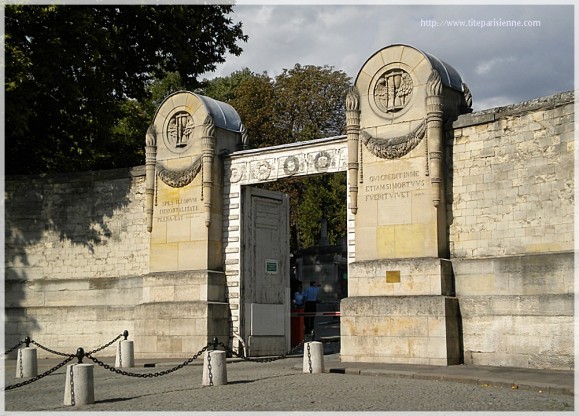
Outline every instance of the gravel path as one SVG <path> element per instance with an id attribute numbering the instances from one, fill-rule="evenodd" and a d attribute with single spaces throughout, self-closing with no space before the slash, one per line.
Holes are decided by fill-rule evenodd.
<path id="1" fill-rule="evenodd" d="M 302 357 L 293 357 L 269 363 L 240 362 L 227 364 L 228 385 L 205 387 L 201 386 L 202 368 L 197 362 L 166 376 L 142 379 L 119 375 L 98 367 L 94 367 L 95 404 L 83 406 L 63 406 L 65 368 L 29 385 L 5 392 L 5 410 L 10 411 L 267 411 L 553 411 L 571 411 L 574 405 L 572 396 L 558 395 L 496 387 L 439 381 L 332 373 L 318 374 L 305 374 L 300 371 Z M 155 373 L 169 368 L 138 368 L 126 369 L 135 373 Z M 22 379 L 14 379 L 13 369 L 6 369 L 6 385 L 18 383 Z"/>

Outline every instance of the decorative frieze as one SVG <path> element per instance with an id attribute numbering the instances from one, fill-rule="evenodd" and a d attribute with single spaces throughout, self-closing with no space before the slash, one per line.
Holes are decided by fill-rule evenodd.
<path id="1" fill-rule="evenodd" d="M 300 153 L 289 149 L 284 152 L 265 154 L 261 157 L 257 155 L 243 158 L 233 158 L 230 164 L 226 163 L 225 172 L 225 181 L 234 184 L 248 184 L 273 181 L 288 177 L 322 173 L 343 171 L 347 169 L 347 150 L 344 142 L 304 153 Z"/>

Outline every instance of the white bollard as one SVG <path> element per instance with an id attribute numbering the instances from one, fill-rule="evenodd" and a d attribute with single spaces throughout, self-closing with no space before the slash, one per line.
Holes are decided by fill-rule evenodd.
<path id="1" fill-rule="evenodd" d="M 203 369 L 202 386 L 223 385 L 227 384 L 226 357 L 226 351 L 212 350 L 214 351 L 205 351 Z M 211 367 L 211 374 L 209 371 L 209 364 Z"/>
<path id="2" fill-rule="evenodd" d="M 71 364 L 67 365 L 64 399 L 64 405 L 75 406 L 79 405 L 94 404 L 94 383 L 93 372 L 94 364 L 84 364 Z"/>
<path id="3" fill-rule="evenodd" d="M 133 341 L 125 340 L 121 340 L 118 344 L 115 363 L 115 368 L 123 368 L 134 367 L 134 345 Z"/>
<path id="4" fill-rule="evenodd" d="M 303 373 L 323 373 L 325 369 L 324 366 L 323 343 L 316 341 L 312 342 L 307 342 L 304 344 L 303 367 Z"/>
<path id="5" fill-rule="evenodd" d="M 30 347 L 26 347 L 18 350 L 16 370 L 16 378 L 21 378 L 34 377 L 38 375 L 37 370 L 37 349 Z"/>

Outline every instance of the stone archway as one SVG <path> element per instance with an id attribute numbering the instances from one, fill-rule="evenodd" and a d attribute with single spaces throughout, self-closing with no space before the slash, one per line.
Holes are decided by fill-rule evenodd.
<path id="1" fill-rule="evenodd" d="M 347 171 L 347 141 L 345 136 L 329 138 L 266 148 L 241 151 L 230 153 L 224 162 L 223 225 L 224 267 L 228 290 L 228 298 L 231 314 L 231 331 L 236 339 L 241 338 L 244 343 L 249 341 L 251 330 L 248 325 L 250 310 L 243 292 L 244 280 L 253 278 L 244 263 L 248 261 L 244 255 L 244 229 L 243 220 L 245 216 L 243 211 L 244 207 L 243 201 L 244 189 L 257 184 L 276 181 L 285 178 Z M 288 344 L 279 347 L 277 353 L 286 353 Z M 353 233 L 352 215 L 348 213 L 350 226 L 348 231 Z M 354 252 L 354 239 L 350 236 L 351 245 L 348 249 L 350 253 Z M 284 312 L 289 319 L 289 305 L 285 305 Z M 234 341 L 234 347 L 239 348 L 238 342 Z"/>

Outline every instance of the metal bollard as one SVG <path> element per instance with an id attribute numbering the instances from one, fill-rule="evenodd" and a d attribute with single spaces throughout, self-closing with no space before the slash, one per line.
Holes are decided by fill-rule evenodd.
<path id="1" fill-rule="evenodd" d="M 127 340 L 128 335 L 128 331 L 126 330 L 122 333 L 125 339 L 119 342 L 116 355 L 115 366 L 117 368 L 125 368 L 134 367 L 134 345 L 133 341 Z"/>
<path id="2" fill-rule="evenodd" d="M 67 365 L 64 399 L 64 405 L 75 406 L 79 405 L 94 404 L 94 381 L 93 372 L 94 364 L 83 364 L 82 360 L 84 356 L 84 350 L 80 347 L 77 351 L 78 363 Z"/>
<path id="3" fill-rule="evenodd" d="M 303 373 L 323 373 L 325 369 L 324 365 L 323 344 L 317 340 L 312 342 L 306 342 L 304 345 L 303 368 Z"/>
<path id="4" fill-rule="evenodd" d="M 27 347 L 18 349 L 16 372 L 16 378 L 23 378 L 34 377 L 38 375 L 37 358 L 37 349 L 32 347 L 28 347 L 29 341 L 26 343 Z"/>
<path id="5" fill-rule="evenodd" d="M 223 385 L 227 384 L 226 357 L 226 352 L 222 351 L 216 350 L 218 342 L 217 338 L 213 338 L 213 350 L 208 350 L 205 352 L 203 368 L 202 385 L 206 386 Z"/>

